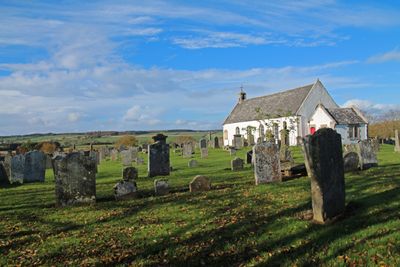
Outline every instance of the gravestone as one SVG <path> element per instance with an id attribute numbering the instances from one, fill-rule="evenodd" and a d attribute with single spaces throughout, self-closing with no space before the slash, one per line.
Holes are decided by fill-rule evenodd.
<path id="1" fill-rule="evenodd" d="M 280 132 L 280 136 L 281 146 L 289 146 L 289 133 L 287 129 L 282 129 Z"/>
<path id="2" fill-rule="evenodd" d="M 199 145 L 200 149 L 205 148 L 207 148 L 207 140 L 203 138 L 201 140 L 200 138 Z"/>
<path id="3" fill-rule="evenodd" d="M 250 146 L 254 146 L 255 144 L 255 138 L 253 134 L 249 133 L 248 136 L 248 143 Z"/>
<path id="4" fill-rule="evenodd" d="M 21 154 L 19 154 L 17 155 L 12 157 L 11 162 L 11 173 L 10 178 L 11 176 L 10 182 L 13 183 L 18 183 L 22 184 L 24 180 L 25 160 L 25 156 Z"/>
<path id="5" fill-rule="evenodd" d="M 199 149 L 201 150 L 201 158 L 207 158 L 208 156 L 208 148 L 203 148 Z"/>
<path id="6" fill-rule="evenodd" d="M 65 155 L 56 156 L 53 160 L 55 179 L 56 205 L 60 206 L 64 206 L 78 204 L 88 204 L 95 203 L 96 199 L 96 163 L 93 158 L 85 156 L 78 152 L 75 152 Z"/>
<path id="7" fill-rule="evenodd" d="M 269 142 L 264 142 L 253 147 L 253 160 L 255 177 L 255 181 L 256 185 L 273 182 L 282 181 L 281 172 L 279 153 L 278 147 L 276 144 Z"/>
<path id="8" fill-rule="evenodd" d="M 371 140 L 364 140 L 359 142 L 357 147 L 360 160 L 360 166 L 362 170 L 377 166 L 378 165 L 378 161 L 376 153 L 373 146 L 370 141 Z"/>
<path id="9" fill-rule="evenodd" d="M 345 209 L 345 192 L 344 169 L 342 150 L 341 135 L 334 130 L 329 128 L 324 128 L 319 130 L 312 135 L 308 135 L 304 139 L 303 147 L 307 172 L 311 180 L 311 187 L 313 216 L 315 222 L 324 223 L 342 214 Z"/>
<path id="10" fill-rule="evenodd" d="M 205 176 L 200 175 L 196 175 L 198 176 L 195 176 L 191 182 L 190 181 L 189 188 L 190 192 L 196 192 L 207 191 L 211 189 L 211 182 L 209 178 Z"/>
<path id="11" fill-rule="evenodd" d="M 6 154 L 8 155 L 5 155 L 3 163 L 4 169 L 9 181 L 11 182 L 9 183 L 13 183 L 11 179 L 11 162 L 12 156 L 10 154 Z"/>
<path id="12" fill-rule="evenodd" d="M 136 198 L 138 195 L 137 185 L 135 181 L 133 180 L 129 181 L 121 180 L 123 181 L 119 181 L 114 187 L 114 196 L 116 200 L 122 200 Z"/>
<path id="13" fill-rule="evenodd" d="M 198 166 L 198 162 L 194 159 L 191 159 L 188 163 L 188 167 L 192 168 L 193 167 L 197 167 Z"/>
<path id="14" fill-rule="evenodd" d="M 213 143 L 213 147 L 214 149 L 219 148 L 220 148 L 219 142 L 219 138 L 218 137 L 214 137 Z"/>
<path id="15" fill-rule="evenodd" d="M 132 164 L 133 159 L 132 158 L 132 152 L 129 150 L 124 150 L 120 152 L 120 153 L 122 164 L 124 167 L 129 166 L 133 165 Z"/>
<path id="16" fill-rule="evenodd" d="M 126 167 L 123 169 L 122 176 L 124 181 L 128 181 L 135 180 L 138 178 L 138 170 L 134 167 Z"/>
<path id="17" fill-rule="evenodd" d="M 282 145 L 280 148 L 279 153 L 280 151 L 280 161 L 283 162 L 289 162 L 293 163 L 294 162 L 291 150 L 290 151 L 289 146 L 286 145 Z"/>
<path id="18" fill-rule="evenodd" d="M 4 164 L 4 161 L 0 161 L 0 185 L 6 185 L 10 183 L 9 178 L 6 171 Z"/>
<path id="19" fill-rule="evenodd" d="M 111 155 L 111 159 L 112 161 L 116 161 L 118 158 L 118 150 L 114 148 L 115 149 L 112 149 L 110 153 Z"/>
<path id="20" fill-rule="evenodd" d="M 244 162 L 243 160 L 237 157 L 235 159 L 231 160 L 231 170 L 234 171 L 238 171 L 243 170 Z"/>
<path id="21" fill-rule="evenodd" d="M 398 130 L 396 128 L 395 133 L 395 150 L 396 152 L 400 152 L 400 139 Z"/>
<path id="22" fill-rule="evenodd" d="M 231 156 L 235 156 L 236 154 L 236 149 L 234 148 L 229 148 L 230 157 Z"/>
<path id="23" fill-rule="evenodd" d="M 257 140 L 257 144 L 260 144 L 264 142 L 264 137 L 258 137 Z"/>
<path id="24" fill-rule="evenodd" d="M 132 161 L 137 162 L 138 155 L 138 151 L 139 153 L 138 147 L 130 147 L 129 150 L 131 154 L 131 157 Z"/>
<path id="25" fill-rule="evenodd" d="M 157 180 L 157 178 L 154 182 L 155 195 L 160 196 L 169 194 L 169 187 L 168 180 L 163 179 Z"/>
<path id="26" fill-rule="evenodd" d="M 232 146 L 236 149 L 241 149 L 243 146 L 243 140 L 241 135 L 234 135 L 233 138 L 232 142 Z"/>
<path id="27" fill-rule="evenodd" d="M 191 158 L 193 153 L 193 148 L 192 144 L 188 142 L 189 143 L 185 143 L 183 144 L 182 153 L 184 158 Z"/>
<path id="28" fill-rule="evenodd" d="M 24 182 L 44 182 L 45 178 L 46 162 L 46 156 L 43 152 L 35 150 L 29 152 L 25 154 L 25 159 L 24 178 Z"/>
<path id="29" fill-rule="evenodd" d="M 170 160 L 169 153 L 170 151 L 169 146 L 166 142 L 167 136 L 162 134 L 158 134 L 152 137 L 155 142 L 147 147 L 149 147 L 148 158 L 148 176 L 151 177 L 161 175 L 165 176 L 170 174 Z"/>
<path id="30" fill-rule="evenodd" d="M 253 150 L 251 150 L 247 152 L 246 155 L 246 163 L 249 164 L 253 164 L 252 160 Z"/>
<path id="31" fill-rule="evenodd" d="M 346 152 L 343 158 L 344 164 L 344 172 L 351 172 L 356 171 L 358 170 L 360 165 L 359 158 L 358 154 L 355 152 L 348 152 L 347 154 Z"/>

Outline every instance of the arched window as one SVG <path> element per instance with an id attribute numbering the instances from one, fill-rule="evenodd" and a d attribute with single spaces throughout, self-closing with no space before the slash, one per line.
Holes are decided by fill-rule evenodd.
<path id="1" fill-rule="evenodd" d="M 240 128 L 238 127 L 236 127 L 236 135 L 240 135 Z"/>
<path id="2" fill-rule="evenodd" d="M 224 130 L 223 135 L 224 140 L 228 140 L 228 130 Z"/>
<path id="3" fill-rule="evenodd" d="M 260 138 L 262 136 L 264 136 L 264 126 L 261 124 L 260 123 L 259 130 L 259 134 Z"/>

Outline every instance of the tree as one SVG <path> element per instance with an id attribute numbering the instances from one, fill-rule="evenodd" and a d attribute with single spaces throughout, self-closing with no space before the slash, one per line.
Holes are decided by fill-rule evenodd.
<path id="1" fill-rule="evenodd" d="M 131 146 L 137 146 L 138 142 L 137 138 L 135 136 L 131 135 L 125 135 L 121 137 L 116 141 L 115 146 L 116 148 L 120 148 L 122 146 L 128 147 Z"/>
<path id="2" fill-rule="evenodd" d="M 177 136 L 175 142 L 176 144 L 181 145 L 185 143 L 194 142 L 195 142 L 195 140 L 192 136 L 186 135 L 180 135 L 182 136 Z"/>
<path id="3" fill-rule="evenodd" d="M 39 151 L 40 150 L 45 153 L 48 154 L 52 154 L 56 151 L 57 147 L 57 145 L 55 143 L 51 142 L 44 142 L 40 143 L 37 147 Z"/>

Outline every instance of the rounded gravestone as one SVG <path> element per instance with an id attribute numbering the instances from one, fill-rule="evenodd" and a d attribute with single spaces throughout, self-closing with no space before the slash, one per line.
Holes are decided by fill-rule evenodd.
<path id="1" fill-rule="evenodd" d="M 195 160 L 193 159 L 188 162 L 188 167 L 192 168 L 193 167 L 197 167 L 198 166 L 198 162 Z"/>
<path id="2" fill-rule="evenodd" d="M 358 171 L 360 162 L 358 154 L 354 152 L 350 152 L 345 154 L 343 159 L 344 161 L 344 171 L 347 172 Z"/>

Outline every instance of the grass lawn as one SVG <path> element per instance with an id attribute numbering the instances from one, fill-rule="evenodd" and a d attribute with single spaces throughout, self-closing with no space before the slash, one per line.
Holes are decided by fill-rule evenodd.
<path id="1" fill-rule="evenodd" d="M 311 208 L 309 179 L 305 177 L 281 183 L 255 186 L 253 172 L 248 164 L 244 171 L 234 172 L 229 170 L 231 157 L 227 151 L 210 149 L 208 159 L 200 159 L 199 152 L 195 156 L 200 166 L 193 168 L 187 168 L 187 160 L 171 153 L 171 162 L 174 170 L 168 178 L 173 191 L 169 196 L 153 197 L 153 178 L 146 178 L 146 165 L 139 166 L 138 185 L 142 198 L 128 201 L 114 201 L 112 187 L 121 178 L 122 166 L 120 162 L 105 161 L 100 165 L 97 180 L 97 201 L 96 205 L 62 208 L 55 208 L 53 171 L 46 171 L 46 183 L 34 183 L 0 190 L 0 265 L 106 265 L 129 264 L 135 266 L 253 266 L 261 265 L 306 266 L 314 265 L 335 266 L 355 265 L 360 266 L 400 266 L 400 154 L 393 153 L 393 146 L 384 145 L 379 155 L 380 167 L 346 175 L 346 202 L 348 207 L 344 218 L 332 225 L 315 225 L 300 215 Z M 212 180 L 213 189 L 208 192 L 192 194 L 188 190 L 188 183 L 197 174 L 208 175 Z M 296 162 L 302 162 L 302 156 L 298 148 L 294 148 Z M 246 150 L 242 150 L 237 155 L 244 159 Z"/>

